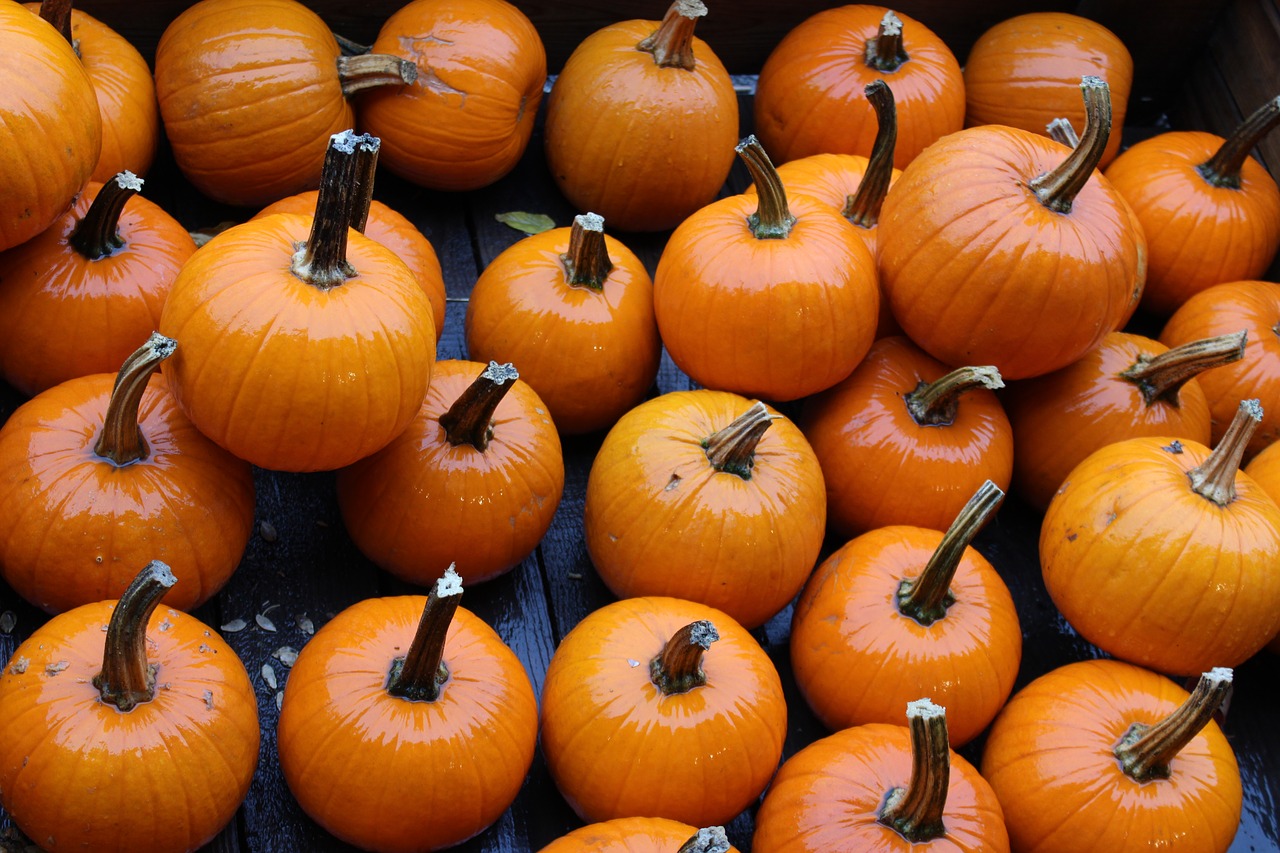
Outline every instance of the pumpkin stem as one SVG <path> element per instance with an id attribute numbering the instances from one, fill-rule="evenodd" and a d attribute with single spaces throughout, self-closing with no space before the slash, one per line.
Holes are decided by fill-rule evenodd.
<path id="1" fill-rule="evenodd" d="M 429 593 L 413 640 L 405 655 L 393 660 L 386 689 L 390 695 L 411 701 L 435 702 L 450 674 L 447 665 L 442 661 L 448 628 L 459 605 L 463 590 L 461 578 L 452 563 Z"/>
<path id="2" fill-rule="evenodd" d="M 326 154 L 312 227 L 308 240 L 294 255 L 290 269 L 294 275 L 320 290 L 328 290 L 355 276 L 356 272 L 346 259 L 348 230 L 355 218 L 354 212 L 369 205 L 358 197 L 363 193 L 372 191 L 372 183 L 360 183 L 358 177 L 371 167 L 359 164 L 365 158 L 372 158 L 375 164 L 380 142 L 376 137 L 348 130 L 332 135 Z"/>
<path id="3" fill-rule="evenodd" d="M 1242 122 L 1209 159 L 1196 167 L 1197 172 L 1209 183 L 1216 187 L 1241 189 L 1241 171 L 1250 151 L 1280 122 L 1280 95 L 1264 104 Z"/>
<path id="4" fill-rule="evenodd" d="M 1084 132 L 1080 142 L 1058 167 L 1029 181 L 1028 186 L 1045 206 L 1054 211 L 1065 214 L 1070 212 L 1075 198 L 1091 177 L 1103 154 L 1111 132 L 1112 111 L 1108 84 L 1097 76 L 1084 76 L 1080 85 L 1084 98 L 1086 117 Z"/>
<path id="5" fill-rule="evenodd" d="M 468 386 L 448 410 L 439 417 L 439 422 L 452 446 L 468 444 L 483 453 L 493 436 L 492 420 L 496 408 L 519 377 L 518 372 L 511 363 L 501 364 L 492 360 L 472 384 Z"/>
<path id="6" fill-rule="evenodd" d="M 407 59 L 385 54 L 362 53 L 354 55 L 340 55 L 336 60 L 337 71 L 343 96 L 348 98 L 359 92 L 375 87 L 413 84 L 418 78 L 418 69 L 415 63 Z"/>
<path id="7" fill-rule="evenodd" d="M 331 32 L 342 54 L 346 56 L 353 56 L 370 53 L 372 49 L 371 45 L 367 45 L 361 44 L 343 35 L 336 32 Z"/>
<path id="8" fill-rule="evenodd" d="M 149 449 L 139 425 L 138 414 L 141 400 L 151 376 L 176 349 L 177 341 L 153 331 L 147 342 L 127 358 L 118 373 L 108 404 L 102 429 L 94 448 L 95 453 L 119 466 L 124 466 L 148 457 Z"/>
<path id="9" fill-rule="evenodd" d="M 891 9 L 883 17 L 876 36 L 865 42 L 865 61 L 868 66 L 881 72 L 893 72 L 910 59 L 904 48 L 902 36 L 903 23 Z"/>
<path id="10" fill-rule="evenodd" d="M 366 231 L 368 219 L 372 205 L 375 176 L 377 165 L 378 151 L 358 151 L 352 171 L 353 186 L 349 227 L 363 235 Z"/>
<path id="11" fill-rule="evenodd" d="M 718 431 L 702 442 L 708 459 L 715 470 L 736 475 L 745 480 L 750 480 L 754 461 L 754 454 L 760 440 L 774 419 L 781 416 L 769 413 L 765 403 L 758 401 L 726 427 Z"/>
<path id="12" fill-rule="evenodd" d="M 914 579 L 902 579 L 897 592 L 897 603 L 899 612 L 924 626 L 928 626 L 945 617 L 948 609 L 956 600 L 949 588 L 962 557 L 973 539 L 993 514 L 1005 495 L 1003 491 L 991 481 L 986 480 L 964 506 L 950 526 L 919 576 Z"/>
<path id="13" fill-rule="evenodd" d="M 660 654 L 650 660 L 650 678 L 664 695 L 681 694 L 706 683 L 706 676 L 701 667 L 704 652 L 720 637 L 711 621 L 699 620 L 683 627 L 671 637 Z"/>
<path id="14" fill-rule="evenodd" d="M 914 390 L 904 395 L 904 401 L 913 420 L 920 426 L 951 426 L 957 415 L 959 398 L 969 391 L 980 388 L 993 390 L 1003 388 L 1004 384 L 996 366 L 970 366 L 955 369 L 931 383 L 921 381 Z"/>
<path id="15" fill-rule="evenodd" d="M 1263 417 L 1263 408 L 1257 398 L 1242 401 L 1233 420 L 1217 445 L 1202 464 L 1187 472 L 1192 489 L 1206 499 L 1225 507 L 1236 499 L 1235 478 L 1249 441 Z"/>
<path id="16" fill-rule="evenodd" d="M 892 178 L 894 154 L 897 136 L 897 126 L 895 102 L 891 90 L 883 80 L 876 80 L 865 87 L 864 93 L 873 106 L 878 120 L 878 129 L 863 177 L 856 192 L 847 197 L 841 213 L 856 226 L 868 229 L 875 228 Z"/>
<path id="17" fill-rule="evenodd" d="M 1229 668 L 1214 668 L 1210 672 L 1202 674 L 1194 690 L 1183 704 L 1167 717 L 1153 725 L 1135 722 L 1129 727 L 1113 751 L 1124 772 L 1138 782 L 1170 778 L 1170 764 L 1179 752 L 1207 725 L 1230 691 L 1234 672 Z"/>
<path id="18" fill-rule="evenodd" d="M 674 0 L 656 31 L 637 44 L 637 50 L 652 54 L 657 65 L 664 67 L 674 67 L 690 71 L 695 70 L 696 64 L 693 48 L 694 29 L 698 18 L 707 15 L 707 8 L 701 0 Z"/>
<path id="19" fill-rule="evenodd" d="M 714 826 L 700 829 L 678 849 L 677 853 L 727 853 L 731 847 L 723 826 Z"/>
<path id="20" fill-rule="evenodd" d="M 560 256 L 567 283 L 572 286 L 584 287 L 597 291 L 601 290 L 613 266 L 608 254 L 603 232 L 604 220 L 599 214 L 588 213 L 575 216 L 571 229 L 568 250 Z"/>
<path id="21" fill-rule="evenodd" d="M 124 246 L 125 242 L 118 232 L 120 216 L 126 203 L 141 190 L 144 181 L 126 169 L 118 174 L 100 188 L 88 210 L 73 231 L 68 240 L 71 247 L 88 260 L 95 261 L 109 256 Z"/>
<path id="22" fill-rule="evenodd" d="M 747 218 L 747 225 L 757 239 L 785 239 L 789 234 L 796 220 L 789 210 L 784 186 L 768 156 L 753 133 L 741 141 L 734 149 L 743 161 L 757 190 L 758 209 Z"/>
<path id="23" fill-rule="evenodd" d="M 1154 357 L 1141 353 L 1134 364 L 1120 373 L 1120 377 L 1135 384 L 1140 391 L 1147 407 L 1161 400 L 1177 408 L 1179 391 L 1186 382 L 1205 370 L 1235 362 L 1244 357 L 1247 331 L 1185 343 Z"/>
<path id="24" fill-rule="evenodd" d="M 946 831 L 943 820 L 949 784 L 950 762 L 949 740 L 944 708 L 927 699 L 921 699 L 907 704 L 907 716 L 911 739 L 912 769 L 909 785 L 889 790 L 877 821 L 892 828 L 912 843 L 924 843 L 943 836 Z"/>
<path id="25" fill-rule="evenodd" d="M 42 0 L 39 9 L 39 16 L 54 27 L 73 47 L 78 56 L 80 54 L 79 47 L 72 38 L 71 27 L 71 17 L 73 5 L 73 0 Z"/>
<path id="26" fill-rule="evenodd" d="M 107 627 L 102 670 L 92 679 L 92 684 L 99 692 L 102 701 L 124 712 L 153 699 L 155 692 L 157 665 L 148 663 L 146 652 L 146 625 L 164 594 L 177 582 L 168 565 L 155 559 L 142 569 L 116 603 Z"/>
<path id="27" fill-rule="evenodd" d="M 1070 119 L 1064 117 L 1054 119 L 1046 125 L 1046 132 L 1050 138 L 1073 149 L 1079 146 L 1080 139 Z"/>

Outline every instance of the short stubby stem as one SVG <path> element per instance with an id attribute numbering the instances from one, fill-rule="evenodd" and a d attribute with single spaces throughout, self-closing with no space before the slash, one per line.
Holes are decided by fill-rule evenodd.
<path id="1" fill-rule="evenodd" d="M 910 59 L 903 46 L 903 23 L 893 11 L 887 11 L 882 19 L 876 36 L 867 40 L 865 44 L 865 61 L 867 66 L 881 72 L 892 73 Z"/>
<path id="2" fill-rule="evenodd" d="M 920 426 L 951 426 L 957 415 L 960 397 L 969 391 L 981 388 L 995 390 L 1005 387 L 996 366 L 972 366 L 958 368 L 929 383 L 921 381 L 916 388 L 904 395 L 904 401 L 913 420 Z"/>
<path id="3" fill-rule="evenodd" d="M 708 459 L 715 470 L 733 474 L 747 480 L 751 478 L 755 453 L 761 439 L 773 420 L 781 416 L 770 413 L 764 402 L 756 401 L 750 408 L 726 427 L 718 431 L 706 439 L 703 444 Z"/>
<path id="4" fill-rule="evenodd" d="M 572 286 L 601 290 L 613 266 L 608 254 L 604 233 L 604 219 L 597 214 L 588 213 L 575 216 L 571 229 L 568 250 L 560 256 L 567 283 Z"/>
<path id="5" fill-rule="evenodd" d="M 467 444 L 481 452 L 485 451 L 493 435 L 492 421 L 496 408 L 520 376 L 512 363 L 500 364 L 492 360 L 473 383 L 467 387 L 450 408 L 438 420 L 445 432 L 446 438 L 453 447 Z"/>
<path id="6" fill-rule="evenodd" d="M 449 671 L 443 660 L 445 642 L 449 626 L 459 605 L 463 589 L 462 579 L 451 564 L 429 593 L 413 640 L 405 656 L 394 659 L 390 669 L 386 690 L 390 695 L 411 701 L 434 701 L 439 698 L 442 688 L 449 678 Z"/>
<path id="7" fill-rule="evenodd" d="M 650 678 L 664 695 L 674 695 L 687 692 L 706 683 L 706 675 L 702 668 L 703 655 L 720 636 L 711 621 L 701 620 L 685 626 L 670 638 L 661 652 L 650 661 Z"/>
<path id="8" fill-rule="evenodd" d="M 666 13 L 657 30 L 637 44 L 637 50 L 652 54 L 658 66 L 693 71 L 696 67 L 696 60 L 693 50 L 694 29 L 698 18 L 707 15 L 707 9 L 702 0 L 675 0 Z"/>
<path id="9" fill-rule="evenodd" d="M 1236 499 L 1235 478 L 1250 440 L 1263 417 L 1263 408 L 1256 398 L 1242 401 L 1232 422 L 1215 448 L 1201 465 L 1187 472 L 1187 476 L 1193 490 L 1204 498 L 1224 507 Z"/>
<path id="10" fill-rule="evenodd" d="M 418 69 L 415 63 L 409 60 L 386 54 L 363 53 L 356 55 L 342 55 L 337 58 L 336 63 L 342 94 L 348 98 L 362 91 L 383 86 L 410 85 L 418 79 Z"/>
<path id="11" fill-rule="evenodd" d="M 727 853 L 731 847 L 724 829 L 721 825 L 700 829 L 680 847 L 676 853 Z"/>
<path id="12" fill-rule="evenodd" d="M 67 241 L 81 256 L 90 260 L 100 260 L 113 254 L 124 246 L 125 242 L 119 234 L 119 220 L 126 203 L 143 188 L 143 180 L 127 170 L 118 174 L 102 185 L 85 215 L 76 226 Z"/>

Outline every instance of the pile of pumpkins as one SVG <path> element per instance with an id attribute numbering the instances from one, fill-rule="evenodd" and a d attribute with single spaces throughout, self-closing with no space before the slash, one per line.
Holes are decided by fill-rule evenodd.
<path id="1" fill-rule="evenodd" d="M 29 399 L 0 430 L 0 573 L 19 594 L 54 616 L 19 648 L 0 678 L 0 803 L 35 843 L 54 848 L 192 850 L 214 836 L 240 806 L 257 762 L 260 733 L 252 687 L 233 650 L 188 612 L 216 594 L 237 566 L 252 530 L 252 465 L 279 471 L 335 471 L 349 535 L 374 563 L 430 594 L 361 602 L 329 621 L 297 656 L 278 721 L 281 767 L 302 808 L 331 833 L 372 851 L 440 850 L 483 831 L 515 798 L 539 743 L 563 796 L 587 823 L 545 850 L 730 850 L 721 825 L 756 802 L 756 852 L 870 849 L 888 839 L 999 850 L 1227 849 L 1242 806 L 1234 755 L 1213 718 L 1239 666 L 1280 632 L 1279 286 L 1259 280 L 1280 246 L 1280 190 L 1248 152 L 1280 119 L 1280 98 L 1260 107 L 1231 138 L 1171 131 L 1118 152 L 1133 65 L 1123 44 L 1098 24 L 1064 13 L 1020 15 L 987 31 L 961 65 L 925 24 L 883 7 L 853 4 L 818 13 L 783 38 L 760 71 L 752 137 L 737 141 L 737 101 L 726 70 L 695 32 L 701 0 L 676 0 L 661 21 L 624 21 L 593 34 L 569 58 L 546 99 L 546 156 L 555 182 L 582 216 L 511 246 L 481 273 L 465 310 L 469 361 L 435 361 L 446 302 L 439 261 L 409 220 L 370 196 L 377 165 L 432 190 L 471 191 L 506 175 L 526 150 L 547 76 L 537 29 L 505 0 L 409 0 L 368 48 L 339 42 L 317 15 L 293 0 L 199 0 L 167 27 L 151 69 L 128 43 L 67 1 L 0 3 L 0 116 L 9 141 L 0 152 L 0 374 Z M 565 486 L 560 436 L 606 432 L 588 480 L 583 528 L 592 562 L 616 597 L 562 639 L 537 698 L 519 661 L 486 624 L 458 605 L 462 590 L 518 565 L 545 535 Z M 1116 659 L 1075 663 L 1037 679 L 1011 699 L 1023 638 L 1008 590 L 970 543 L 1010 489 L 1045 512 L 1039 554 L 1052 600 L 1079 634 Z M 185 179 L 212 200 L 262 211 L 201 245 L 140 192 L 162 129 Z M 777 672 L 750 632 L 794 601 L 791 659 L 801 694 L 832 733 L 780 764 L 788 716 Z M 672 230 L 654 275 L 604 225 L 626 232 Z M 650 396 L 663 346 L 700 389 Z M 1159 341 L 1120 331 L 1138 309 L 1168 320 Z M 751 191 L 715 201 L 736 155 L 747 165 Z M 181 788 L 189 812 L 158 815 L 146 798 Z M 128 752 L 98 754 L 101 730 L 132 730 Z M 987 732 L 980 772 L 952 750 Z M 1192 693 L 1160 674 L 1201 677 Z M 846 542 L 820 562 L 827 535 Z M 367 787 L 376 770 L 397 792 Z"/>

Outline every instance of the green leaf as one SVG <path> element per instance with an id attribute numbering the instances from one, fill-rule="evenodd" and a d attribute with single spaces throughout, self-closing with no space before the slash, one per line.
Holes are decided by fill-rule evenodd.
<path id="1" fill-rule="evenodd" d="M 544 214 L 519 211 L 494 214 L 496 220 L 514 229 L 530 235 L 541 233 L 555 227 L 555 223 L 552 218 Z"/>

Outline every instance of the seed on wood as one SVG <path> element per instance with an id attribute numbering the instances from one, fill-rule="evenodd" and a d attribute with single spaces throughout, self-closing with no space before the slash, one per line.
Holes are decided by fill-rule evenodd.
<path id="1" fill-rule="evenodd" d="M 303 633 L 309 636 L 315 633 L 314 625 L 306 613 L 304 613 L 300 616 L 296 618 L 296 624 Z"/>
<path id="2" fill-rule="evenodd" d="M 275 651 L 273 657 L 275 657 L 288 667 L 292 667 L 296 661 L 298 654 L 296 650 L 288 646 L 283 646 Z"/>
<path id="3" fill-rule="evenodd" d="M 266 631 L 273 632 L 277 630 L 273 622 L 263 614 L 255 614 L 255 620 L 259 627 Z"/>
<path id="4" fill-rule="evenodd" d="M 8 634 L 12 632 L 16 626 L 17 620 L 16 614 L 12 611 L 7 610 L 0 614 L 0 632 Z"/>
<path id="5" fill-rule="evenodd" d="M 261 673 L 264 681 L 271 690 L 276 690 L 278 685 L 274 668 L 268 663 L 262 665 Z"/>
<path id="6" fill-rule="evenodd" d="M 236 619 L 221 626 L 221 630 L 226 633 L 233 633 L 241 631 L 245 628 L 247 623 L 242 619 Z"/>
<path id="7" fill-rule="evenodd" d="M 259 534 L 263 540 L 269 543 L 273 543 L 277 541 L 278 535 L 276 528 L 267 520 L 263 520 L 259 522 Z"/>

